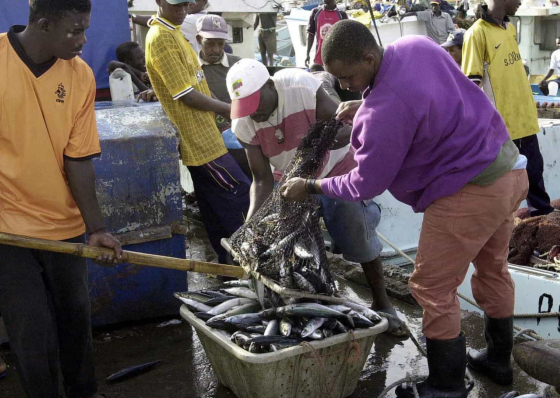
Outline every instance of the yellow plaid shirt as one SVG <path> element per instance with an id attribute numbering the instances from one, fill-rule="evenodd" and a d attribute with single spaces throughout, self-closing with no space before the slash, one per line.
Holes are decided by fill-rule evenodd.
<path id="1" fill-rule="evenodd" d="M 199 166 L 209 162 L 227 153 L 222 137 L 216 125 L 214 113 L 209 111 L 201 111 L 186 105 L 178 99 L 194 90 L 211 97 L 209 88 L 196 54 L 181 32 L 179 27 L 156 15 L 149 22 L 150 29 L 146 39 L 146 65 L 152 85 L 166 113 L 178 130 L 181 138 L 181 155 L 183 163 L 188 166 Z"/>

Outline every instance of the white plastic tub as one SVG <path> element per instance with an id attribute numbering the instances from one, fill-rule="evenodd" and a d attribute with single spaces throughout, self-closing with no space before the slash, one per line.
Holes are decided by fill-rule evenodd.
<path id="1" fill-rule="evenodd" d="M 231 389 L 238 398 L 313 398 L 325 397 L 340 398 L 350 396 L 356 388 L 361 373 L 376 336 L 387 329 L 388 323 L 386 319 L 370 329 L 358 329 L 354 331 L 354 344 L 349 348 L 351 337 L 349 333 L 335 336 L 310 343 L 310 346 L 295 346 L 272 353 L 253 354 L 237 346 L 224 335 L 209 327 L 201 320 L 197 318 L 183 305 L 180 310 L 181 316 L 194 327 L 220 383 Z"/>

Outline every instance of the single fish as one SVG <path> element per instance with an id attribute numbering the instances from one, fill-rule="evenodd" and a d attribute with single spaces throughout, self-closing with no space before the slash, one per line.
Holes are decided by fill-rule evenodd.
<path id="1" fill-rule="evenodd" d="M 208 311 L 208 313 L 214 315 L 218 315 L 222 313 L 224 313 L 230 310 L 234 307 L 246 304 L 248 304 L 254 301 L 254 300 L 249 299 L 245 298 L 234 298 L 232 299 L 227 301 L 215 307 Z"/>
<path id="2" fill-rule="evenodd" d="M 260 223 L 264 223 L 275 222 L 279 220 L 279 218 L 280 218 L 278 213 L 274 213 L 270 214 L 260 220 Z"/>
<path id="3" fill-rule="evenodd" d="M 257 313 L 252 314 L 245 314 L 232 316 L 225 319 L 224 322 L 232 327 L 232 328 L 245 330 L 250 331 L 260 331 L 262 327 L 263 334 L 265 329 L 262 324 L 262 320 Z M 261 327 L 258 329 L 247 329 L 250 327 Z"/>
<path id="4" fill-rule="evenodd" d="M 381 318 L 376 312 L 369 308 L 353 302 L 349 301 L 348 301 L 344 303 L 344 306 L 348 307 L 364 316 L 374 323 L 375 324 L 379 323 L 381 320 Z"/>
<path id="5" fill-rule="evenodd" d="M 203 294 L 208 295 L 215 298 L 220 297 L 226 296 L 228 295 L 221 292 L 213 290 L 202 290 L 197 292 Z"/>
<path id="6" fill-rule="evenodd" d="M 239 280 L 225 281 L 224 284 L 225 285 L 229 287 L 246 287 L 246 288 L 250 287 L 250 281 L 249 279 L 245 280 L 241 280 L 243 279 Z"/>
<path id="7" fill-rule="evenodd" d="M 177 298 L 189 307 L 190 307 L 196 310 L 195 312 L 207 312 L 209 311 L 213 308 L 197 301 L 190 299 L 184 297 L 176 296 Z"/>
<path id="8" fill-rule="evenodd" d="M 238 297 L 234 296 L 223 296 L 219 297 L 216 297 L 209 300 L 204 303 L 205 305 L 212 306 L 216 306 L 221 304 L 229 300 L 235 299 Z"/>
<path id="9" fill-rule="evenodd" d="M 126 368 L 111 375 L 105 380 L 108 382 L 114 382 L 122 379 L 140 374 L 145 372 L 149 370 L 162 361 L 158 360 L 156 361 L 150 362 L 143 364 Z"/>
<path id="10" fill-rule="evenodd" d="M 325 318 L 311 318 L 313 319 L 309 320 L 305 326 L 301 335 L 302 338 L 305 338 L 311 335 L 323 325 L 325 321 Z"/>
<path id="11" fill-rule="evenodd" d="M 268 336 L 277 335 L 279 330 L 279 323 L 278 319 L 275 319 L 270 321 L 266 327 L 264 334 L 264 336 Z"/>
<path id="12" fill-rule="evenodd" d="M 248 326 L 244 328 L 247 331 L 251 333 L 257 333 L 261 335 L 265 332 L 265 327 L 261 325 L 258 325 L 254 326 Z"/>
<path id="13" fill-rule="evenodd" d="M 341 313 L 323 305 L 315 303 L 298 303 L 300 304 L 295 304 L 277 308 L 276 313 L 279 317 L 288 316 L 303 316 L 310 317 L 333 318 L 340 319 L 348 321 L 350 325 L 354 325 L 352 318 L 346 314 Z"/>
<path id="14" fill-rule="evenodd" d="M 207 321 L 213 317 L 215 316 L 205 312 L 195 312 L 194 315 L 198 318 L 206 322 Z"/>
<path id="15" fill-rule="evenodd" d="M 280 322 L 279 326 L 280 332 L 281 335 L 286 337 L 290 336 L 290 334 L 292 330 L 292 324 L 288 321 L 284 319 L 283 318 Z"/>
<path id="16" fill-rule="evenodd" d="M 234 287 L 230 288 L 224 289 L 224 291 L 231 295 L 238 296 L 238 297 L 247 298 L 251 299 L 256 300 L 258 299 L 256 294 L 255 293 L 255 292 L 248 288 L 244 287 Z"/>
<path id="17" fill-rule="evenodd" d="M 213 317 L 206 321 L 206 325 L 210 327 L 218 329 L 229 330 L 233 329 L 233 327 L 229 324 L 225 322 L 226 317 L 225 314 L 221 314 Z"/>
<path id="18" fill-rule="evenodd" d="M 298 257 L 305 260 L 308 260 L 313 258 L 313 253 L 305 247 L 302 241 L 300 239 L 294 246 L 294 254 Z"/>
<path id="19" fill-rule="evenodd" d="M 323 332 L 320 330 L 316 330 L 310 335 L 308 337 L 313 340 L 320 340 L 324 338 Z"/>
<path id="20" fill-rule="evenodd" d="M 369 328 L 375 326 L 375 324 L 363 315 L 354 311 L 353 311 L 348 314 L 352 317 L 356 328 Z"/>
<path id="21" fill-rule="evenodd" d="M 174 296 L 179 299 L 184 298 L 193 300 L 197 301 L 201 303 L 204 303 L 214 298 L 215 297 L 198 292 L 176 292 L 175 291 Z"/>
<path id="22" fill-rule="evenodd" d="M 240 314 L 254 313 L 257 311 L 261 308 L 260 304 L 256 301 L 252 300 L 251 302 L 246 304 L 235 307 L 225 313 L 227 316 L 242 315 Z"/>

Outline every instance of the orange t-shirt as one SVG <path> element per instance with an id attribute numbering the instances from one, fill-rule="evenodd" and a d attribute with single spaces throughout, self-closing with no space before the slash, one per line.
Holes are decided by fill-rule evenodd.
<path id="1" fill-rule="evenodd" d="M 69 61 L 58 59 L 46 65 L 35 65 L 25 54 L 14 33 L 24 28 L 15 26 L 8 34 L 0 34 L 0 231 L 9 233 L 53 240 L 62 240 L 79 236 L 85 232 L 85 225 L 68 186 L 64 169 L 64 158 L 85 159 L 98 155 L 100 151 L 94 108 L 95 90 L 95 81 L 92 71 L 84 61 L 77 57 Z"/>

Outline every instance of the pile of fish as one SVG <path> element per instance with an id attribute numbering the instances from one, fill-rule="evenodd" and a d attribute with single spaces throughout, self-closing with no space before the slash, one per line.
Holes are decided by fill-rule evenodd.
<path id="1" fill-rule="evenodd" d="M 264 308 L 259 302 L 250 280 L 227 281 L 224 288 L 217 290 L 205 290 L 193 292 L 175 293 L 175 297 L 182 301 L 194 315 L 205 321 L 207 326 L 217 329 L 217 333 L 224 335 L 237 345 L 252 353 L 274 352 L 286 348 L 298 345 L 304 341 L 319 340 L 347 332 L 352 329 L 374 327 L 382 318 L 373 310 L 350 301 L 346 302 L 342 305 L 334 305 L 327 303 L 298 301 L 291 299 L 281 299 L 273 304 L 270 300 L 264 300 Z"/>
<path id="2" fill-rule="evenodd" d="M 328 268 L 323 236 L 319 225 L 320 215 L 317 195 L 310 195 L 302 202 L 286 201 L 278 190 L 290 177 L 314 178 L 321 170 L 328 153 L 342 124 L 332 119 L 331 121 L 313 124 L 297 149 L 279 184 L 258 211 L 230 238 L 230 242 L 239 262 L 247 272 L 253 271 L 272 279 L 280 286 L 316 294 L 320 293 L 330 295 L 335 293 L 335 285 Z"/>

